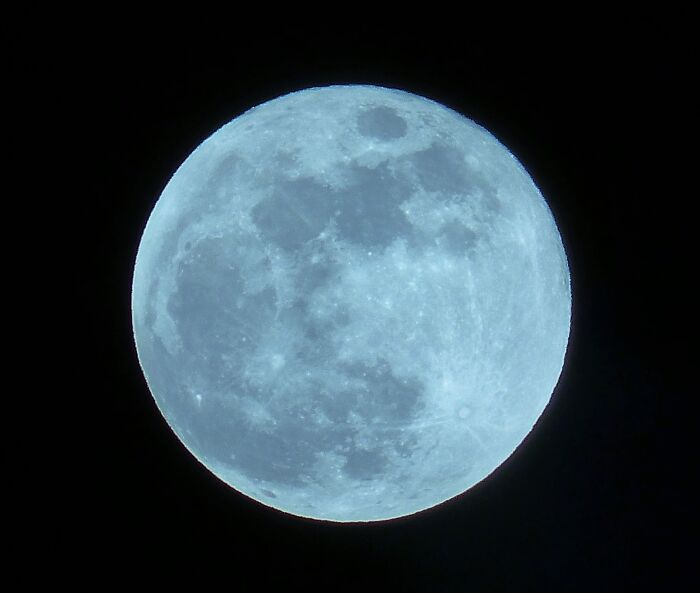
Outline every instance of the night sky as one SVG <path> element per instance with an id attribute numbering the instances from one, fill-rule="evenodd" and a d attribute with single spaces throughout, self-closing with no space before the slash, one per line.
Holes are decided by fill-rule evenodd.
<path id="1" fill-rule="evenodd" d="M 689 454 L 692 433 L 680 427 L 689 417 L 690 307 L 690 204 L 697 192 L 683 183 L 683 87 L 694 72 L 685 66 L 672 29 L 654 28 L 635 34 L 589 31 L 572 39 L 565 33 L 547 42 L 486 43 L 465 33 L 380 30 L 370 26 L 319 33 L 325 27 L 259 27 L 239 23 L 231 35 L 214 19 L 195 39 L 172 32 L 130 31 L 127 25 L 105 37 L 98 31 L 66 40 L 68 83 L 62 89 L 76 96 L 76 115 L 85 125 L 82 140 L 92 164 L 89 195 L 78 196 L 78 225 L 98 227 L 86 242 L 87 261 L 78 288 L 91 299 L 81 319 L 94 336 L 80 425 L 90 425 L 91 454 L 83 459 L 67 533 L 76 537 L 56 540 L 56 549 L 84 560 L 97 575 L 130 583 L 214 579 L 234 591 L 329 591 L 363 586 L 368 591 L 500 591 L 569 592 L 642 591 L 653 584 L 671 591 L 688 575 L 696 553 L 689 544 L 688 524 L 697 504 L 687 485 L 698 464 Z M 516 155 L 542 191 L 556 219 L 569 258 L 573 295 L 573 322 L 565 366 L 552 402 L 528 439 L 497 472 L 469 492 L 434 509 L 394 521 L 364 525 L 331 525 L 286 515 L 249 500 L 215 478 L 184 449 L 157 410 L 138 366 L 130 324 L 130 283 L 138 241 L 153 204 L 177 167 L 198 144 L 229 120 L 256 104 L 304 87 L 345 83 L 366 83 L 399 88 L 437 100 L 483 125 Z"/>

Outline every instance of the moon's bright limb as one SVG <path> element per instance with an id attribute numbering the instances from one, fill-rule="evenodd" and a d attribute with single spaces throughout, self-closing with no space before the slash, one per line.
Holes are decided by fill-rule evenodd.
<path id="1" fill-rule="evenodd" d="M 571 299 L 567 261 L 554 220 L 538 189 L 513 155 L 483 128 L 439 104 L 405 92 L 370 86 L 335 86 L 292 93 L 256 107 L 221 128 L 193 152 L 174 175 L 155 206 L 140 243 L 133 280 L 133 323 L 139 358 L 155 400 L 173 430 L 195 457 L 226 483 L 260 502 L 293 514 L 336 521 L 373 521 L 410 514 L 433 506 L 465 491 L 496 469 L 525 438 L 548 403 L 561 371 L 569 332 Z"/>

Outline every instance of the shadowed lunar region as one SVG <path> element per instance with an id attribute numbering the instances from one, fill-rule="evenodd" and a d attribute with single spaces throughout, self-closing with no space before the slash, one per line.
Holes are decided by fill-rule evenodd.
<path id="1" fill-rule="evenodd" d="M 200 462 L 231 487 L 258 501 L 287 513 L 333 521 L 374 521 L 409 515 L 462 493 L 494 471 L 525 438 L 548 403 L 562 368 L 569 332 L 571 299 L 568 266 L 559 233 L 542 195 L 514 156 L 482 127 L 438 103 L 402 91 L 370 86 L 335 86 L 298 91 L 255 107 L 216 131 L 187 158 L 165 188 L 148 221 L 137 253 L 132 292 L 133 327 L 139 359 L 155 402 L 178 437 Z"/>

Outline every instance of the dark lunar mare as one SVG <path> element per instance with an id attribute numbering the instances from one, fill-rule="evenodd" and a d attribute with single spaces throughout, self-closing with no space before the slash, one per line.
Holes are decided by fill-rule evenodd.
<path id="1" fill-rule="evenodd" d="M 398 115 L 395 109 L 387 106 L 378 106 L 367 109 L 363 109 L 357 117 L 357 128 L 359 133 L 363 136 L 376 139 L 382 141 L 396 140 L 405 136 L 408 129 L 408 125 L 406 121 Z"/>
<path id="2" fill-rule="evenodd" d="M 411 186 L 406 178 L 393 176 L 386 163 L 374 168 L 353 165 L 349 166 L 346 173 L 348 185 L 341 189 L 333 189 L 314 177 L 295 179 L 282 178 L 277 182 L 272 196 L 261 201 L 251 211 L 252 218 L 263 238 L 288 251 L 294 251 L 320 234 L 333 219 L 336 224 L 339 237 L 349 243 L 367 248 L 383 248 L 390 244 L 396 237 L 410 234 L 413 228 L 399 207 L 411 194 Z"/>

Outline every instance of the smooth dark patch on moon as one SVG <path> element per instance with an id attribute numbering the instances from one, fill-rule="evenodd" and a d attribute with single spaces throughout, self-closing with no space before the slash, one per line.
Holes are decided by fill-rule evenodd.
<path id="1" fill-rule="evenodd" d="M 411 196 L 412 190 L 407 180 L 394 176 L 385 163 L 373 169 L 357 166 L 350 167 L 351 186 L 341 191 L 338 196 L 338 208 L 340 213 L 335 220 L 341 238 L 368 248 L 384 248 L 397 238 L 412 232 L 412 226 L 399 206 Z"/>
<path id="2" fill-rule="evenodd" d="M 476 246 L 478 237 L 477 233 L 460 222 L 453 220 L 444 225 L 440 231 L 438 241 L 440 245 L 445 247 L 449 252 L 457 256 L 464 256 Z"/>
<path id="3" fill-rule="evenodd" d="M 272 196 L 261 201 L 252 208 L 251 217 L 265 239 L 286 250 L 293 251 L 320 234 L 332 217 L 334 209 L 333 193 L 311 177 L 299 179 L 282 179 L 278 181 Z"/>
<path id="4" fill-rule="evenodd" d="M 441 143 L 433 143 L 429 148 L 412 154 L 409 158 L 419 179 L 420 184 L 428 191 L 445 193 L 449 195 L 462 193 L 469 190 L 474 184 L 469 175 L 461 152 L 454 148 Z"/>
<path id="5" fill-rule="evenodd" d="M 387 457 L 378 450 L 354 450 L 349 454 L 342 470 L 351 478 L 361 480 L 370 480 L 382 473 L 388 463 Z"/>
<path id="6" fill-rule="evenodd" d="M 251 217 L 264 239 L 289 252 L 295 252 L 317 237 L 333 219 L 340 238 L 368 249 L 381 249 L 389 245 L 398 237 L 408 238 L 410 244 L 418 248 L 425 246 L 430 238 L 422 236 L 411 224 L 400 207 L 415 192 L 408 172 L 391 173 L 387 162 L 373 168 L 350 164 L 344 172 L 348 184 L 343 189 L 333 189 L 312 176 L 300 179 L 278 178 L 272 196 L 263 200 L 252 208 Z M 459 150 L 446 144 L 434 143 L 429 148 L 407 155 L 410 170 L 423 189 L 434 192 L 438 200 L 472 199 L 481 201 L 487 216 L 494 215 L 500 206 L 494 190 L 482 174 L 468 166 Z M 442 241 L 452 253 L 464 256 L 475 243 L 476 234 L 456 221 L 447 225 L 441 230 Z"/>
<path id="7" fill-rule="evenodd" d="M 369 248 L 387 246 L 397 237 L 411 233 L 412 226 L 398 206 L 412 195 L 408 179 L 398 178 L 391 173 L 385 163 L 374 168 L 352 165 L 345 172 L 348 182 L 344 189 L 332 189 L 313 177 L 298 179 L 279 179 L 272 196 L 263 200 L 251 209 L 251 218 L 265 239 L 288 251 L 297 250 L 320 233 L 331 220 L 335 220 L 340 237 L 352 243 Z"/>
<path id="8" fill-rule="evenodd" d="M 426 190 L 435 193 L 435 197 L 441 200 L 472 196 L 479 190 L 483 196 L 489 200 L 485 205 L 490 209 L 495 211 L 498 207 L 495 188 L 486 180 L 482 173 L 473 169 L 464 159 L 463 152 L 452 146 L 439 142 L 434 142 L 431 146 L 424 150 L 413 153 L 406 158 L 410 164 L 409 169 L 414 171 L 421 186 Z"/>
<path id="9" fill-rule="evenodd" d="M 315 238 L 334 220 L 340 238 L 369 249 L 383 249 L 399 237 L 407 238 L 414 247 L 424 247 L 427 238 L 421 236 L 406 217 L 400 206 L 414 194 L 410 171 L 423 189 L 434 192 L 437 200 L 479 199 L 488 217 L 498 212 L 499 204 L 495 190 L 486 180 L 482 174 L 468 166 L 459 150 L 446 144 L 434 143 L 428 148 L 408 155 L 408 172 L 398 168 L 398 174 L 390 171 L 387 162 L 372 168 L 349 164 L 344 172 L 347 182 L 346 188 L 334 189 L 312 176 L 300 179 L 278 178 L 273 195 L 263 200 L 252 208 L 250 216 L 264 238 L 287 251 L 295 252 Z M 454 223 L 443 229 L 444 240 L 453 253 L 465 254 L 474 243 L 473 232 Z"/>
<path id="10" fill-rule="evenodd" d="M 193 369 L 206 370 L 205 376 L 209 377 L 210 387 L 220 388 L 232 381 L 229 357 L 241 357 L 250 354 L 259 337 L 260 328 L 273 321 L 276 310 L 276 292 L 271 288 L 266 288 L 254 294 L 244 294 L 244 282 L 239 271 L 231 266 L 231 262 L 236 261 L 236 242 L 228 238 L 207 237 L 190 250 L 179 266 L 177 281 L 177 290 L 172 293 L 168 302 L 168 311 L 172 318 L 178 320 L 178 333 L 185 351 L 191 353 L 188 359 Z M 265 273 L 263 262 L 258 273 Z"/>
<path id="11" fill-rule="evenodd" d="M 383 141 L 395 140 L 405 136 L 408 128 L 406 121 L 397 114 L 395 109 L 385 106 L 378 106 L 362 111 L 357 118 L 358 131 L 363 136 L 377 139 Z"/>
<path id="12" fill-rule="evenodd" d="M 216 183 L 233 181 L 245 164 L 242 158 L 236 153 L 230 153 L 223 157 L 209 177 L 209 180 Z"/>

